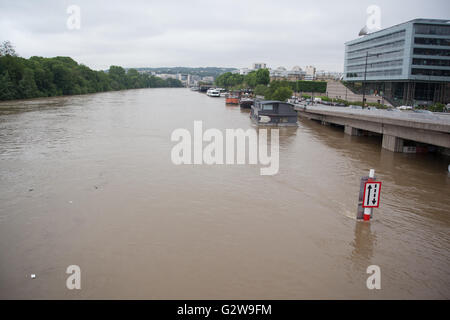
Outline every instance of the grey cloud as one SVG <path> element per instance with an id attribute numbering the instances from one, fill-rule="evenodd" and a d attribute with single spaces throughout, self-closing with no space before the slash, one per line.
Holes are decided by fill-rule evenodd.
<path id="1" fill-rule="evenodd" d="M 413 1 L 368 1 L 364 0 L 332 1 L 317 0 L 313 1 L 204 1 L 92 1 L 82 0 L 48 1 L 6 1 L 0 2 L 0 40 L 9 39 L 14 43 L 19 54 L 25 57 L 36 55 L 49 56 L 66 55 L 95 69 L 103 69 L 113 64 L 129 67 L 150 66 L 222 66 L 245 67 L 256 61 L 264 61 L 273 67 L 315 64 L 319 69 L 341 71 L 343 67 L 344 43 L 355 38 L 366 21 L 366 8 L 373 3 L 382 8 L 382 26 L 386 27 L 416 18 L 447 18 L 450 7 L 447 0 Z M 81 11 L 81 29 L 72 31 L 66 29 L 67 7 L 72 4 L 80 5 Z"/>

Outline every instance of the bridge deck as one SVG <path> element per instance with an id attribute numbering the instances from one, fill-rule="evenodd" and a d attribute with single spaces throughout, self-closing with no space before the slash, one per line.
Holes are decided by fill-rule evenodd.
<path id="1" fill-rule="evenodd" d="M 432 114 L 408 112 L 380 110 L 370 110 L 366 109 L 362 110 L 345 107 L 335 107 L 320 105 L 303 107 L 298 105 L 294 108 L 299 112 L 299 116 L 303 116 L 312 119 L 319 120 L 325 123 L 332 123 L 342 125 L 346 127 L 346 132 L 355 132 L 351 129 L 359 129 L 374 132 L 393 137 L 415 141 L 434 145 L 447 148 L 450 148 L 450 114 Z"/>

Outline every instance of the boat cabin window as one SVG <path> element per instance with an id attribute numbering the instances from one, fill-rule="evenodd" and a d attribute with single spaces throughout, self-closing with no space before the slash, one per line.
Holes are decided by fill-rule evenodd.
<path id="1" fill-rule="evenodd" d="M 271 104 L 266 104 L 262 105 L 262 110 L 273 111 L 273 105 Z"/>

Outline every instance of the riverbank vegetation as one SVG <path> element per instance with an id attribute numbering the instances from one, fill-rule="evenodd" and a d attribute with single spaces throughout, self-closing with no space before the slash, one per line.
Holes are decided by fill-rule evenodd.
<path id="1" fill-rule="evenodd" d="M 311 92 L 326 93 L 327 83 L 324 81 L 293 81 L 281 80 L 270 81 L 270 74 L 268 69 L 261 69 L 256 71 L 253 71 L 246 75 L 242 75 L 230 72 L 220 75 L 215 82 L 216 86 L 225 88 L 231 90 L 250 88 L 253 89 L 255 94 L 259 96 L 263 96 L 267 100 L 277 100 L 284 101 L 291 97 L 294 92 Z"/>
<path id="2" fill-rule="evenodd" d="M 272 81 L 268 87 L 267 86 L 265 90 L 263 90 L 264 95 L 264 99 L 267 100 L 285 101 L 290 98 L 291 98 L 293 94 L 293 90 L 283 81 Z M 262 88 L 258 89 L 262 91 Z"/>
<path id="3" fill-rule="evenodd" d="M 265 69 L 261 69 L 259 70 L 250 72 L 246 75 L 243 75 L 236 73 L 227 72 L 222 74 L 216 78 L 215 83 L 218 87 L 221 87 L 229 89 L 233 89 L 254 88 L 258 85 L 268 85 L 270 81 L 270 77 L 269 70 Z"/>
<path id="4" fill-rule="evenodd" d="M 322 100 L 321 101 L 334 103 L 343 104 L 346 106 L 354 105 L 355 106 L 362 106 L 362 101 L 349 101 L 341 99 L 334 98 L 330 98 L 326 96 L 314 96 L 314 98 L 319 98 Z M 366 102 L 366 106 L 375 107 L 379 109 L 387 109 L 391 108 L 386 105 L 374 102 Z M 311 99 L 311 95 L 306 94 L 302 94 L 302 98 L 307 99 Z"/>
<path id="5" fill-rule="evenodd" d="M 181 81 L 174 79 L 163 79 L 144 73 L 139 73 L 134 69 L 126 70 L 119 66 L 111 66 L 107 72 L 93 70 L 83 64 L 79 64 L 69 57 L 62 57 L 46 58 L 34 56 L 28 59 L 18 57 L 9 44 L 7 52 L 4 45 L 0 51 L 0 100 L 7 100 L 81 94 L 128 89 L 143 88 L 172 87 L 182 87 Z"/>
<path id="6" fill-rule="evenodd" d="M 217 77 L 215 82 L 216 86 L 228 89 L 235 89 L 250 88 L 254 89 L 259 86 L 263 85 L 264 86 L 272 85 L 272 83 L 279 83 L 295 92 L 313 92 L 326 93 L 327 83 L 324 81 L 306 81 L 302 80 L 296 81 L 280 80 L 270 81 L 270 77 L 269 70 L 265 69 L 261 69 L 257 71 L 253 71 L 246 75 L 242 75 L 229 72 L 223 74 Z"/>
<path id="7" fill-rule="evenodd" d="M 421 105 L 414 108 L 416 109 L 423 110 L 427 110 L 433 112 L 448 112 L 447 109 L 446 105 L 445 105 L 441 103 L 437 103 L 432 105 L 426 106 Z"/>

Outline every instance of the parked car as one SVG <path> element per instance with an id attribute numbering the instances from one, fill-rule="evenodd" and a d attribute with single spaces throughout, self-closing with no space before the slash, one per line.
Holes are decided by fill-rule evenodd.
<path id="1" fill-rule="evenodd" d="M 413 107 L 411 106 L 406 106 L 405 105 L 397 107 L 398 110 L 413 110 Z"/>

